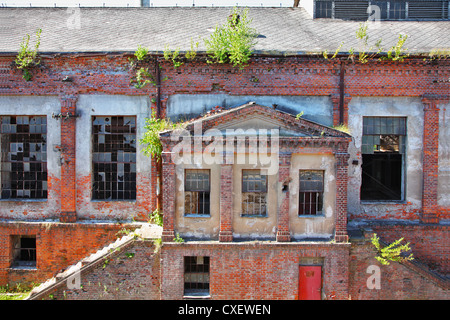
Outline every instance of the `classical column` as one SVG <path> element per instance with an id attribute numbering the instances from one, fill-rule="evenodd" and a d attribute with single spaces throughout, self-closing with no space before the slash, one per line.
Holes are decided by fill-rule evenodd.
<path id="1" fill-rule="evenodd" d="M 281 201 L 278 207 L 277 216 L 277 227 L 276 240 L 279 242 L 289 242 L 291 239 L 290 235 L 289 212 L 290 190 L 289 191 L 290 183 L 290 174 L 291 154 L 279 154 L 279 169 L 278 174 L 279 188 L 281 188 Z"/>
<path id="2" fill-rule="evenodd" d="M 424 223 L 439 223 L 439 218 L 437 214 L 438 207 L 437 202 L 438 174 L 438 164 L 439 132 L 439 110 L 436 105 L 436 101 L 427 98 L 423 98 L 424 110 L 423 155 L 423 182 L 422 205 L 422 214 L 421 221 Z"/>
<path id="3" fill-rule="evenodd" d="M 339 152 L 335 154 L 337 170 L 336 171 L 336 216 L 335 239 L 336 242 L 348 242 L 347 225 L 347 200 L 348 178 L 348 164 L 349 154 L 345 152 Z"/>
<path id="4" fill-rule="evenodd" d="M 232 221 L 233 207 L 233 168 L 232 164 L 226 163 L 221 164 L 220 187 L 220 222 L 219 241 L 224 242 L 231 242 L 233 239 Z"/>
<path id="5" fill-rule="evenodd" d="M 167 152 L 163 152 L 161 157 L 162 165 L 162 201 L 163 223 L 162 241 L 167 242 L 171 242 L 175 237 L 174 226 L 175 210 L 176 188 L 175 184 L 176 182 L 176 178 L 175 165 L 172 158 L 172 153 Z"/>
<path id="6" fill-rule="evenodd" d="M 77 198 L 76 197 L 76 105 L 78 97 L 75 95 L 60 96 L 61 106 L 61 113 L 57 119 L 61 122 L 61 155 L 60 159 L 61 163 L 61 209 L 60 220 L 61 222 L 70 223 L 76 222 L 77 218 L 76 209 Z"/>

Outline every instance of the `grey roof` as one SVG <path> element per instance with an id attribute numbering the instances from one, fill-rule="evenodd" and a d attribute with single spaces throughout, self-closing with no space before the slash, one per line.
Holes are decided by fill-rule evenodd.
<path id="1" fill-rule="evenodd" d="M 0 8 L 0 53 L 16 53 L 25 34 L 31 34 L 31 44 L 34 43 L 34 34 L 38 27 L 42 29 L 40 52 L 53 53 L 76 52 L 134 52 L 139 44 L 148 48 L 152 52 L 163 52 L 167 44 L 172 49 L 189 50 L 191 38 L 194 42 L 200 40 L 198 50 L 205 51 L 205 47 L 202 39 L 209 37 L 211 31 L 216 25 L 224 22 L 230 13 L 231 7 L 156 7 L 151 8 L 82 8 L 78 9 L 56 8 Z M 357 52 L 359 47 L 355 34 L 360 22 L 325 19 L 312 19 L 303 8 L 285 8 L 250 7 L 248 16 L 253 19 L 252 25 L 260 34 L 254 53 L 275 54 L 295 54 L 316 53 L 328 50 L 331 54 L 344 41 L 341 52 L 347 52 L 352 46 Z M 411 53 L 426 53 L 438 49 L 450 49 L 450 21 L 383 21 L 369 24 L 368 32 L 371 44 L 381 38 L 384 48 L 389 48 L 397 42 L 399 33 L 408 34 L 408 39 L 404 47 Z"/>

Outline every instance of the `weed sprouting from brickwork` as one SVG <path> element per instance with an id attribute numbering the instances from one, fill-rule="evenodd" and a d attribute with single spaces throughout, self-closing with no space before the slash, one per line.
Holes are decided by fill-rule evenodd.
<path id="1" fill-rule="evenodd" d="M 23 74 L 23 79 L 29 82 L 32 78 L 30 71 L 31 68 L 35 67 L 40 64 L 40 59 L 38 55 L 38 49 L 40 45 L 40 37 L 43 29 L 38 29 L 36 32 L 36 40 L 35 45 L 33 50 L 29 47 L 30 35 L 27 34 L 23 39 L 22 43 L 21 43 L 19 51 L 16 57 L 15 62 L 17 68 L 22 70 Z"/>
<path id="2" fill-rule="evenodd" d="M 399 262 L 403 262 L 415 259 L 414 258 L 412 253 L 406 256 L 403 254 L 411 250 L 409 243 L 401 244 L 404 238 L 399 239 L 386 246 L 382 247 L 376 234 L 375 233 L 371 239 L 372 244 L 374 245 L 377 250 L 377 254 L 374 258 L 384 265 L 389 265 L 390 261 Z"/>

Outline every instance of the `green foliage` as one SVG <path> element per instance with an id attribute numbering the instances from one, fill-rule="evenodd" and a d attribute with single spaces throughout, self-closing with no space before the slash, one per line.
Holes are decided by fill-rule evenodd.
<path id="1" fill-rule="evenodd" d="M 356 60 L 361 63 L 367 63 L 371 59 L 383 52 L 382 39 L 378 39 L 375 43 L 375 45 L 369 47 L 368 22 L 363 22 L 365 23 L 360 23 L 358 28 L 355 33 L 355 37 L 359 42 L 359 46 L 357 56 L 357 58 L 355 54 L 355 48 L 352 47 L 348 50 L 349 54 L 348 58 L 354 62 Z M 403 47 L 408 37 L 409 36 L 400 34 L 399 35 L 397 43 L 393 46 L 386 52 L 386 56 L 379 57 L 379 60 L 403 61 L 409 55 L 404 53 L 406 51 Z M 343 41 L 336 50 L 334 54 L 330 59 L 334 59 L 337 55 L 342 47 L 344 43 Z M 321 53 L 325 59 L 329 59 L 327 50 L 326 50 Z"/>
<path id="2" fill-rule="evenodd" d="M 175 69 L 179 67 L 184 64 L 184 60 L 188 59 L 189 60 L 194 60 L 197 54 L 197 49 L 199 44 L 198 42 L 194 43 L 191 37 L 190 49 L 185 53 L 184 58 L 182 56 L 179 51 L 178 47 L 175 51 L 171 51 L 168 44 L 167 46 L 166 44 L 164 52 L 164 57 L 166 61 L 172 61 L 173 65 Z"/>
<path id="3" fill-rule="evenodd" d="M 371 239 L 372 244 L 374 245 L 377 250 L 377 256 L 374 257 L 382 264 L 385 265 L 389 265 L 391 261 L 400 262 L 412 260 L 414 259 L 412 253 L 407 256 L 402 256 L 402 252 L 403 253 L 410 251 L 409 243 L 401 244 L 404 239 L 405 238 L 401 238 L 386 246 L 382 247 L 379 242 L 379 239 L 375 233 Z"/>
<path id="4" fill-rule="evenodd" d="M 23 77 L 27 81 L 29 81 L 33 78 L 29 70 L 29 69 L 36 66 L 40 64 L 40 60 L 38 56 L 38 49 L 40 45 L 40 39 L 42 31 L 40 28 L 36 32 L 36 40 L 35 45 L 33 50 L 29 48 L 30 35 L 27 34 L 23 39 L 22 44 L 21 42 L 20 48 L 15 60 L 16 65 L 18 69 L 22 69 Z"/>
<path id="5" fill-rule="evenodd" d="M 148 68 L 141 67 L 136 73 L 136 83 L 134 84 L 135 88 L 140 89 L 144 87 L 149 83 L 153 83 L 154 82 L 150 79 L 153 79 L 153 75 L 149 73 Z"/>
<path id="6" fill-rule="evenodd" d="M 163 218 L 161 213 L 159 209 L 155 209 L 151 215 L 150 214 L 150 218 L 149 223 L 152 223 L 162 227 L 163 225 Z"/>
<path id="7" fill-rule="evenodd" d="M 389 49 L 387 52 L 387 57 L 382 57 L 383 60 L 401 61 L 405 60 L 403 59 L 409 55 L 407 54 L 403 54 L 404 51 L 403 46 L 409 36 L 400 34 L 398 40 L 397 44 Z"/>
<path id="8" fill-rule="evenodd" d="M 143 137 L 140 141 L 140 144 L 146 145 L 143 150 L 144 154 L 153 158 L 159 159 L 161 157 L 162 149 L 161 141 L 159 136 L 160 132 L 167 130 L 176 128 L 178 126 L 172 123 L 169 119 L 162 119 L 156 118 L 155 112 L 152 112 L 152 116 L 146 119 L 146 123 L 144 127 L 145 131 Z"/>
<path id="9" fill-rule="evenodd" d="M 296 119 L 298 120 L 299 119 L 303 116 L 304 112 L 305 111 L 302 111 L 296 115 Z"/>
<path id="10" fill-rule="evenodd" d="M 257 35 L 256 30 L 250 27 L 252 20 L 247 18 L 248 9 L 240 10 L 235 7 L 231 13 L 227 21 L 224 25 L 217 25 L 214 31 L 209 38 L 204 40 L 210 60 L 207 61 L 210 63 L 230 63 L 242 69 L 250 59 L 250 57 L 253 51 L 252 48 L 256 43 L 256 39 Z"/>
<path id="11" fill-rule="evenodd" d="M 343 132 L 350 134 L 350 130 L 347 125 L 343 124 L 338 125 L 334 126 L 333 125 L 333 129 Z"/>
<path id="12" fill-rule="evenodd" d="M 176 236 L 173 240 L 174 242 L 179 243 L 184 243 L 184 239 L 180 237 L 179 233 L 176 233 Z"/>
<path id="13" fill-rule="evenodd" d="M 139 61 L 143 61 L 146 57 L 148 53 L 148 49 L 139 45 L 138 44 L 138 49 L 136 50 L 134 54 L 137 60 Z"/>
<path id="14" fill-rule="evenodd" d="M 144 87 L 148 84 L 151 83 L 155 85 L 154 76 L 150 73 L 148 68 L 141 66 L 148 62 L 148 49 L 139 45 L 137 49 L 134 54 L 134 58 L 129 58 L 131 69 L 136 70 L 134 79 L 131 80 L 132 84 L 134 81 L 134 88 L 140 89 Z"/>
<path id="15" fill-rule="evenodd" d="M 178 47 L 175 51 L 171 51 L 168 45 L 166 45 L 164 52 L 164 57 L 166 61 L 171 60 L 175 69 L 179 67 L 184 63 L 181 58 Z"/>

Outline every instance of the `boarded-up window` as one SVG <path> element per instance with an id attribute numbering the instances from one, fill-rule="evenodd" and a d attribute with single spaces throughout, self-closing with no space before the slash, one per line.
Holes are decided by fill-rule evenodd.
<path id="1" fill-rule="evenodd" d="M 45 116 L 0 116 L 1 127 L 0 128 L 0 145 L 1 151 L 0 156 L 1 168 L 0 172 L 1 180 L 1 199 L 47 199 L 47 124 Z"/>
<path id="2" fill-rule="evenodd" d="M 185 215 L 210 215 L 210 170 L 203 170 L 189 169 L 185 171 Z"/>
<path id="3" fill-rule="evenodd" d="M 267 216 L 267 175 L 263 175 L 260 170 L 242 170 L 242 216 Z"/>
<path id="4" fill-rule="evenodd" d="M 299 198 L 299 215 L 316 215 L 322 213 L 323 205 L 324 181 L 324 172 L 320 170 L 301 170 L 300 172 L 299 185 L 300 183 Z"/>
<path id="5" fill-rule="evenodd" d="M 403 196 L 403 166 L 405 151 L 406 129 L 406 118 L 402 117 L 363 117 L 363 124 L 362 151 L 362 173 L 361 200 L 402 200 Z"/>
<path id="6" fill-rule="evenodd" d="M 95 116 L 92 121 L 93 145 L 93 152 L 92 156 L 93 162 L 93 199 L 100 200 L 136 200 L 136 118 L 131 116 Z"/>

